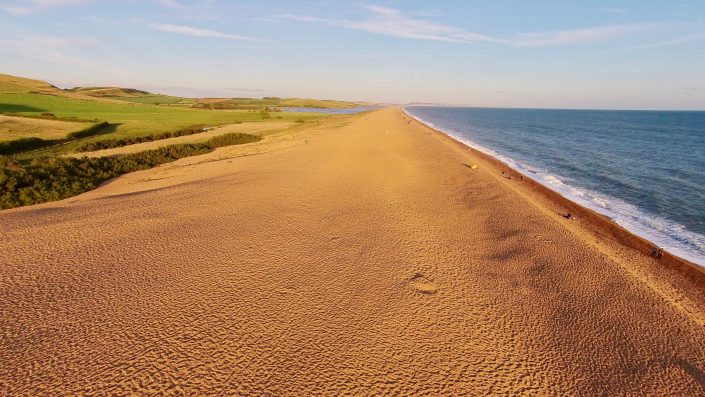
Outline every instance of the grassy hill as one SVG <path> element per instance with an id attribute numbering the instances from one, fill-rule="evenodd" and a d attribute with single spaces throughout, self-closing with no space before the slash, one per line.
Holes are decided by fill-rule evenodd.
<path id="1" fill-rule="evenodd" d="M 301 127 L 307 121 L 330 116 L 320 113 L 279 111 L 279 107 L 305 107 L 332 108 L 357 106 L 355 103 L 307 99 L 253 98 L 191 99 L 154 94 L 142 90 L 116 87 L 81 87 L 65 90 L 43 81 L 0 74 L 0 209 L 64 198 L 93 188 L 105 180 L 125 173 L 147 168 L 184 157 L 206 153 L 222 146 L 257 142 L 268 131 L 280 132 Z M 65 156 L 93 146 L 112 148 L 125 147 L 124 153 L 113 156 L 94 158 L 69 158 Z M 222 126 L 235 127 L 235 123 L 249 133 L 229 133 L 211 137 L 205 142 L 205 127 Z M 155 143 L 156 149 L 129 153 L 128 145 L 140 142 Z M 171 138 L 181 138 L 178 144 L 167 143 L 161 147 L 159 143 Z"/>
<path id="2" fill-rule="evenodd" d="M 62 90 L 44 81 L 25 78 L 4 74 L 0 74 L 0 93 L 24 93 L 33 92 L 54 93 Z"/>
<path id="3" fill-rule="evenodd" d="M 196 102 L 192 106 L 196 108 L 215 109 L 255 109 L 265 107 L 301 107 L 310 108 L 333 109 L 350 108 L 359 106 L 359 103 L 330 100 L 324 100 L 300 98 L 288 98 L 266 97 L 264 98 L 200 98 L 195 100 Z"/>
<path id="4" fill-rule="evenodd" d="M 107 122 L 112 126 L 100 137 L 87 137 L 75 142 L 47 149 L 48 154 L 67 153 L 88 142 L 99 139 L 115 139 L 144 136 L 174 131 L 194 125 L 212 126 L 244 122 L 291 121 L 305 121 L 325 116 L 317 113 L 282 112 L 276 111 L 280 107 L 300 107 L 331 108 L 354 107 L 356 103 L 327 100 L 280 98 L 208 98 L 194 99 L 155 94 L 138 89 L 114 87 L 80 87 L 64 90 L 43 81 L 0 74 L 0 114 L 69 121 Z M 32 121 L 20 122 L 6 128 L 6 138 L 38 137 L 52 135 L 52 131 L 45 130 L 58 123 L 33 123 L 44 129 L 30 132 Z"/>
<path id="5" fill-rule="evenodd" d="M 0 142 L 23 138 L 60 139 L 66 136 L 68 133 L 86 128 L 91 123 L 59 120 L 48 118 L 11 117 L 13 116 L 0 115 Z"/>
<path id="6" fill-rule="evenodd" d="M 67 89 L 66 91 L 79 93 L 85 95 L 95 97 L 141 97 L 155 95 L 145 91 L 131 88 L 111 87 L 74 87 L 76 88 Z"/>
<path id="7" fill-rule="evenodd" d="M 69 89 L 62 89 L 43 81 L 4 74 L 0 74 L 0 94 L 24 94 L 33 93 L 63 97 L 75 99 L 105 102 L 123 102 L 184 107 L 191 107 L 199 109 L 222 109 L 239 110 L 260 109 L 264 107 L 298 107 L 332 109 L 359 107 L 361 103 L 330 100 L 325 100 L 302 98 L 279 98 L 275 97 L 253 98 L 186 98 L 152 93 L 134 88 L 112 87 L 76 87 Z"/>

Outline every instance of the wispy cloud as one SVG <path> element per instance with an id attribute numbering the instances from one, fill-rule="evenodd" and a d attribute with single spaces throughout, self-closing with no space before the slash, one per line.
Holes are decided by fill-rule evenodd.
<path id="1" fill-rule="evenodd" d="M 158 5 L 169 11 L 170 15 L 183 19 L 194 20 L 214 20 L 222 18 L 222 5 L 220 6 L 213 0 L 192 0 L 188 1 L 182 0 L 152 0 Z"/>
<path id="2" fill-rule="evenodd" d="M 11 5 L 3 7 L 3 10 L 11 15 L 18 17 L 25 15 L 58 7 L 83 5 L 91 1 L 89 0 L 26 0 L 22 1 L 18 1 Z"/>
<path id="3" fill-rule="evenodd" d="M 520 34 L 511 41 L 514 45 L 521 47 L 535 47 L 590 43 L 603 41 L 655 28 L 658 25 L 650 24 L 625 24 L 623 25 L 601 26 L 581 29 L 534 33 L 528 33 Z"/>
<path id="4" fill-rule="evenodd" d="M 414 18 L 407 15 L 398 10 L 392 8 L 372 5 L 364 5 L 363 8 L 371 13 L 367 19 L 358 21 L 319 18 L 310 16 L 291 14 L 280 15 L 279 18 L 302 22 L 317 22 L 339 27 L 396 37 L 400 38 L 463 43 L 484 42 L 499 42 L 503 40 L 484 35 L 470 32 L 457 28 L 432 22 L 427 20 Z"/>
<path id="5" fill-rule="evenodd" d="M 16 53 L 32 59 L 53 64 L 62 64 L 79 68 L 93 68 L 97 65 L 94 61 L 77 57 L 67 53 L 82 47 L 92 47 L 101 43 L 97 40 L 86 38 L 78 38 L 54 36 L 20 36 L 10 39 L 6 39 L 0 40 L 0 47 L 4 50 Z"/>
<path id="6" fill-rule="evenodd" d="M 265 40 L 256 38 L 233 34 L 220 32 L 212 30 L 202 29 L 184 25 L 164 24 L 151 24 L 150 26 L 154 29 L 161 31 L 196 37 L 207 38 L 213 38 L 246 41 L 265 41 Z"/>
<path id="7" fill-rule="evenodd" d="M 672 39 L 670 40 L 665 40 L 652 43 L 625 48 L 625 50 L 630 50 L 649 49 L 654 48 L 667 47 L 686 43 L 696 41 L 701 41 L 705 40 L 705 31 L 702 31 L 689 35 Z"/>
<path id="8" fill-rule="evenodd" d="M 507 38 L 497 37 L 475 32 L 414 17 L 406 14 L 399 10 L 387 7 L 371 5 L 360 6 L 370 13 L 365 19 L 355 21 L 349 20 L 321 18 L 307 15 L 287 14 L 277 16 L 278 18 L 301 22 L 322 23 L 333 26 L 406 39 L 453 42 L 458 43 L 493 43 L 519 47 L 540 47 L 584 44 L 604 41 L 654 28 L 655 24 L 629 24 L 593 27 L 569 30 L 523 33 Z"/>

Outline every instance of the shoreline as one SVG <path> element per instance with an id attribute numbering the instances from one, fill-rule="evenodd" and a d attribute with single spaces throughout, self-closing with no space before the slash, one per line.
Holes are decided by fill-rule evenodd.
<path id="1" fill-rule="evenodd" d="M 75 198 L 0 212 L 0 276 L 7 287 L 0 290 L 6 348 L 0 350 L 1 374 L 0 395 L 157 394 L 170 391 L 198 396 L 217 390 L 226 395 L 448 395 L 592 395 L 599 394 L 700 395 L 705 388 L 705 281 L 692 269 L 690 277 L 610 239 L 593 237 L 584 215 L 571 222 L 559 215 L 572 210 L 555 204 L 507 168 L 422 124 L 413 122 L 396 106 L 286 131 L 253 144 L 228 147 L 122 177 Z"/>
<path id="2" fill-rule="evenodd" d="M 448 138 L 457 145 L 488 162 L 493 167 L 495 172 L 499 175 L 505 170 L 509 170 L 508 176 L 514 180 L 519 179 L 533 194 L 537 194 L 559 207 L 566 209 L 568 213 L 585 223 L 584 229 L 591 234 L 596 234 L 614 241 L 649 257 L 653 249 L 658 245 L 618 224 L 607 216 L 578 203 L 545 185 L 530 176 L 515 169 L 499 159 L 470 146 L 443 130 L 433 127 L 407 111 L 406 107 L 402 106 L 400 108 L 403 114 L 434 132 Z M 705 283 L 705 268 L 691 261 L 664 250 L 658 261 L 662 264 L 676 268 L 690 277 Z"/>

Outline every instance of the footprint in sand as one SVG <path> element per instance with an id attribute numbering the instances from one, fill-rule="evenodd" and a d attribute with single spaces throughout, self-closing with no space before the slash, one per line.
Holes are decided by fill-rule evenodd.
<path id="1" fill-rule="evenodd" d="M 429 279 L 420 273 L 416 273 L 409 281 L 410 286 L 418 292 L 425 294 L 434 294 L 438 291 L 438 286 Z"/>

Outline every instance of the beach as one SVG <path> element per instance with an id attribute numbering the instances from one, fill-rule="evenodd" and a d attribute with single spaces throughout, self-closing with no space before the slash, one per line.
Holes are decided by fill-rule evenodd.
<path id="1" fill-rule="evenodd" d="M 272 135 L 257 143 L 231 147 L 122 176 L 93 191 L 61 201 L 0 212 L 0 395 L 411 395 L 702 395 L 705 391 L 705 275 L 700 268 L 676 257 L 651 258 L 648 244 L 600 216 L 574 204 L 492 159 L 410 118 L 399 108 L 393 107 L 304 126 L 290 135 Z"/>

